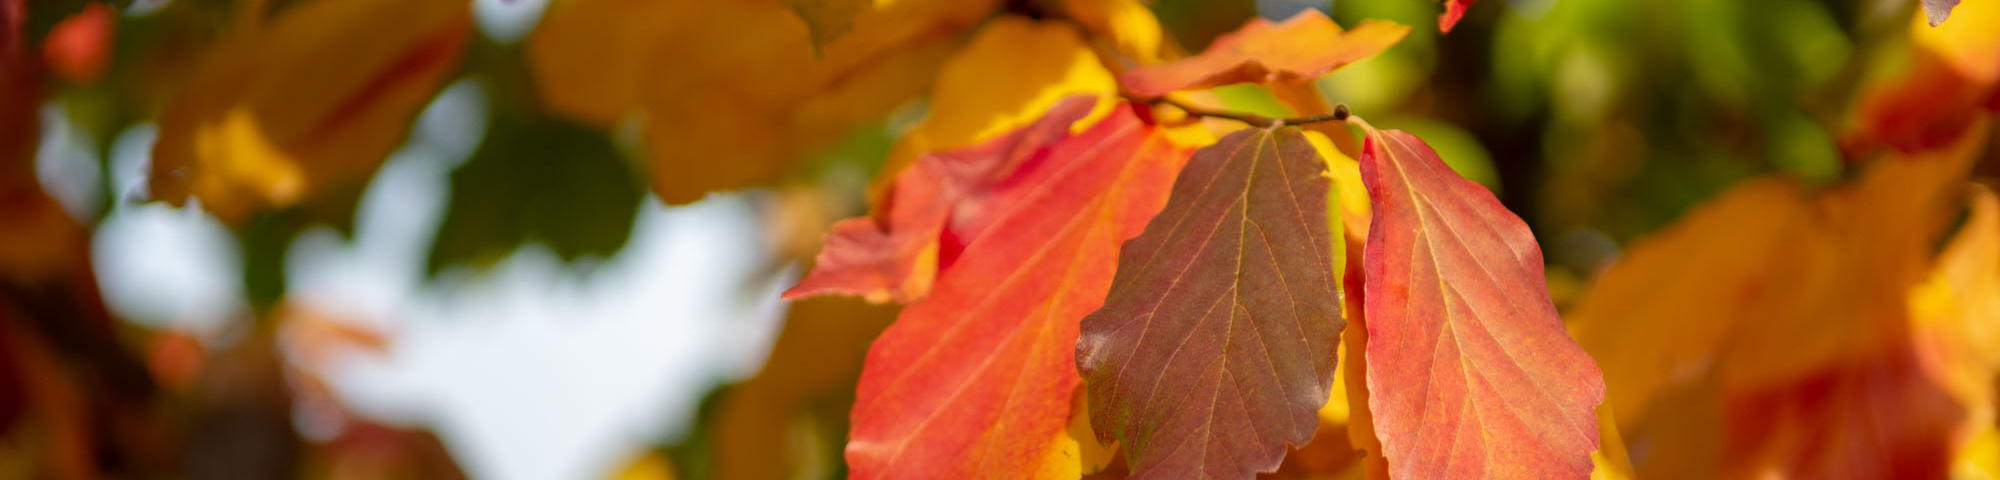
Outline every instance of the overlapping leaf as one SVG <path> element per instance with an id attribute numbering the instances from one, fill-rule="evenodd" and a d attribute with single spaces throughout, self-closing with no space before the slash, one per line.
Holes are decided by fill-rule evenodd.
<path id="1" fill-rule="evenodd" d="M 1850 148 L 1865 149 L 1881 143 L 1906 154 L 1946 147 L 1963 135 L 1975 119 L 2000 110 L 2000 28 L 1991 27 L 2000 21 L 2000 2 L 1968 2 L 1956 8 L 1957 20 L 1933 27 L 1920 17 L 1911 19 L 1908 70 L 1899 77 L 1870 87 L 1863 96 L 1857 115 L 1859 125 L 1850 136 Z"/>
<path id="2" fill-rule="evenodd" d="M 855 478 L 1074 478 L 1080 474 L 1075 444 L 1065 432 L 1073 394 L 1080 381 L 1073 363 L 1078 321 L 1101 304 L 1110 286 L 1120 244 L 1137 234 L 1166 201 L 1168 187 L 1189 153 L 1167 141 L 1159 128 L 1142 123 L 1127 104 L 1083 133 L 1070 134 L 1067 127 L 1089 110 L 1091 99 L 1079 98 L 1060 103 L 1028 132 L 1053 132 L 1045 147 L 1008 156 L 1007 138 L 974 149 L 924 157 L 898 180 L 896 203 L 907 201 L 902 192 L 941 187 L 923 184 L 920 168 L 981 173 L 999 181 L 979 198 L 961 198 L 944 206 L 1006 235 L 969 235 L 958 260 L 939 271 L 935 288 L 921 301 L 911 304 L 871 347 L 858 388 L 847 458 Z"/>
<path id="3" fill-rule="evenodd" d="M 1368 405 L 1393 478 L 1585 478 L 1592 472 L 1591 453 L 1598 448 L 1595 407 L 1604 399 L 1604 385 L 1595 363 L 1568 337 L 1546 290 L 1541 253 L 1526 225 L 1480 185 L 1457 176 L 1426 144 L 1401 130 L 1370 130 L 1360 164 L 1375 212 L 1364 254 Z"/>
<path id="4" fill-rule="evenodd" d="M 1219 37 L 1200 55 L 1169 63 L 1143 66 L 1126 72 L 1119 80 L 1134 94 L 1147 97 L 1161 96 L 1176 90 L 1204 88 L 1243 82 L 1286 82 L 1309 81 L 1343 66 L 1377 54 L 1400 41 L 1409 31 L 1408 27 L 1385 21 L 1368 20 L 1351 30 L 1344 30 L 1316 9 L 1306 9 L 1284 22 L 1274 23 L 1260 18 L 1254 19 L 1235 32 Z"/>
<path id="5" fill-rule="evenodd" d="M 160 118 L 160 134 L 153 154 L 151 192 L 157 198 L 178 203 L 197 196 L 207 209 L 226 219 L 238 219 L 257 208 L 289 206 L 312 194 L 348 186 L 365 178 L 404 137 L 415 113 L 428 102 L 456 65 L 457 56 L 471 36 L 470 6 L 461 2 L 435 2 L 308 0 L 290 6 L 268 21 L 247 13 L 204 60 Z"/>
<path id="6" fill-rule="evenodd" d="M 1343 326 L 1327 217 L 1325 163 L 1301 133 L 1288 129 L 1245 129 L 1197 152 L 1175 185 L 1169 204 L 1120 255 L 1117 277 L 1103 308 L 1085 318 L 1075 360 L 1088 382 L 1093 425 L 1101 438 L 1117 438 L 1136 478 L 1245 478 L 1277 467 L 1287 444 L 1302 445 L 1311 439 L 1334 379 L 1338 333 Z"/>
<path id="7" fill-rule="evenodd" d="M 1574 313 L 1579 339 L 1603 364 L 1624 424 L 1656 452 L 1639 465 L 1641 474 L 1669 478 L 1768 475 L 1796 478 L 1933 478 L 1942 476 L 1954 449 L 1986 421 L 1973 414 L 1991 403 L 1991 371 L 1963 374 L 1978 380 L 1954 381 L 1955 367 L 1979 336 L 1956 328 L 1958 298 L 1980 298 L 1991 293 L 1964 295 L 1957 281 L 1936 280 L 1935 290 L 1920 288 L 1930 250 L 1950 221 L 1970 163 L 1985 146 L 1983 120 L 1948 148 L 1876 162 L 1860 181 L 1821 192 L 1806 192 L 1784 179 L 1759 179 L 1733 189 L 1657 238 L 1636 242 Z M 1943 302 L 1907 304 L 1912 297 Z M 1689 261 L 1704 267 L 1689 272 Z"/>
<path id="8" fill-rule="evenodd" d="M 1068 139 L 1070 125 L 1091 111 L 1093 100 L 1076 97 L 1052 109 L 1042 120 L 983 144 L 929 155 L 896 175 L 888 201 L 870 217 L 843 220 L 832 227 L 811 273 L 784 295 L 792 299 L 823 293 L 863 296 L 873 301 L 913 302 L 927 295 L 940 271 L 960 257 L 967 245 L 977 240 L 993 222 L 1026 192 L 1019 185 L 1044 180 L 1027 176 L 1053 174 L 1052 168 L 1036 168 L 1051 147 Z"/>
<path id="9" fill-rule="evenodd" d="M 778 1 L 640 0 L 580 0 L 554 4 L 524 47 L 542 102 L 555 112 L 589 124 L 607 127 L 636 118 L 651 165 L 651 183 L 662 200 L 676 204 L 695 201 L 710 191 L 736 188 L 775 179 L 803 158 L 826 149 L 854 129 L 885 117 L 895 108 L 923 91 L 968 30 L 991 12 L 995 0 L 905 0 L 854 15 L 850 32 L 814 49 L 813 33 Z"/>
<path id="10" fill-rule="evenodd" d="M 1110 72 L 1104 68 L 1075 27 L 1061 22 L 1036 21 L 1011 15 L 992 19 L 977 32 L 964 48 L 952 55 L 939 70 L 928 101 L 930 106 L 926 117 L 897 140 L 884 164 L 883 172 L 899 172 L 921 154 L 966 146 L 998 136 L 1040 119 L 1056 102 L 1075 95 L 1095 95 L 1103 98 L 1090 115 L 1070 127 L 1079 132 L 1107 112 L 1118 87 Z M 886 182 L 878 181 L 877 190 L 886 189 Z M 877 179 L 894 179 L 889 174 Z"/>

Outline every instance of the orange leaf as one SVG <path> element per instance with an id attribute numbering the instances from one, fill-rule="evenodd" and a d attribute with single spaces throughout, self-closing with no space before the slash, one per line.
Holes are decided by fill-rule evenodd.
<path id="1" fill-rule="evenodd" d="M 1569 338 L 1547 293 L 1541 253 L 1528 227 L 1478 184 L 1458 177 L 1425 143 L 1403 131 L 1370 129 L 1360 164 L 1375 212 L 1364 254 L 1369 406 L 1393 478 L 1586 478 L 1592 471 L 1591 453 L 1599 447 L 1595 410 L 1606 391 L 1595 363 Z"/>
<path id="2" fill-rule="evenodd" d="M 1040 121 L 980 145 L 926 155 L 898 175 L 889 200 L 871 217 L 842 220 L 831 227 L 813 270 L 797 285 L 785 293 L 787 300 L 826 293 L 863 296 L 873 301 L 913 302 L 927 295 L 938 272 L 952 263 L 1010 204 L 1031 191 L 1019 187 L 1042 179 L 1022 176 L 1045 176 L 1054 172 L 1045 164 L 1050 149 L 1069 138 L 1069 126 L 1092 110 L 1094 99 L 1073 97 L 1054 106 Z"/>
<path id="3" fill-rule="evenodd" d="M 1237 31 L 1219 37 L 1200 55 L 1164 64 L 1141 66 L 1122 75 L 1120 80 L 1134 95 L 1156 97 L 1177 90 L 1205 88 L 1244 82 L 1288 82 L 1309 81 L 1348 64 L 1376 55 L 1399 42 L 1409 31 L 1409 27 L 1378 20 L 1368 20 L 1351 30 L 1345 31 L 1319 11 L 1308 8 L 1280 24 L 1259 18 L 1253 19 Z"/>
<path id="4" fill-rule="evenodd" d="M 45 61 L 57 76 L 72 83 L 93 84 L 102 74 L 110 59 L 116 18 L 110 7 L 101 2 L 92 2 L 85 5 L 83 10 L 63 20 L 53 27 L 42 46 L 42 53 Z"/>
<path id="5" fill-rule="evenodd" d="M 802 160 L 837 145 L 844 136 L 888 116 L 894 109 L 926 90 L 941 65 L 961 43 L 962 33 L 991 14 L 994 0 L 902 0 L 854 14 L 849 31 L 815 47 L 813 29 L 777 1 L 649 0 L 581 0 L 554 3 L 523 48 L 542 103 L 557 115 L 608 128 L 630 119 L 640 132 L 650 161 L 653 191 L 669 204 L 691 203 L 709 192 L 774 181 Z"/>
<path id="6" fill-rule="evenodd" d="M 406 2 L 399 0 L 307 0 L 288 6 L 268 21 L 247 14 L 209 54 L 161 115 L 159 137 L 153 152 L 151 191 L 156 198 L 179 204 L 194 196 L 219 217 L 234 221 L 259 208 L 292 206 L 312 194 L 354 184 L 366 178 L 404 138 L 413 118 L 454 70 L 458 56 L 471 34 L 470 7 L 462 2 Z"/>
<path id="7" fill-rule="evenodd" d="M 2000 19 L 2000 2 L 1983 1 L 1966 3 L 1955 8 L 1957 20 L 1938 25 L 1919 16 L 1910 23 L 1910 69 L 1898 78 L 1871 86 L 1865 94 L 1856 115 L 1859 124 L 1849 140 L 1849 148 L 1865 151 L 1877 144 L 1885 144 L 1907 154 L 1948 146 L 1964 134 L 1975 119 L 2000 108 L 2000 90 L 1995 89 L 2000 80 L 2000 28 L 1992 28 Z"/>
<path id="8" fill-rule="evenodd" d="M 1080 466 L 1074 453 L 1060 449 L 1071 412 L 1072 394 L 1080 382 L 1073 363 L 1078 321 L 1101 304 L 1110 285 L 1120 244 L 1137 234 L 1166 201 L 1167 189 L 1188 153 L 1170 143 L 1159 128 L 1142 123 L 1131 105 L 1124 105 L 1084 133 L 1068 135 L 1065 127 L 1088 109 L 1090 99 L 1078 98 L 1057 105 L 1050 117 L 1031 129 L 1065 133 L 1048 148 L 1019 159 L 986 200 L 951 204 L 972 211 L 984 228 L 1009 234 L 968 237 L 958 260 L 939 271 L 935 289 L 924 300 L 911 304 L 872 346 L 858 387 L 847 457 L 855 478 L 1076 478 Z"/>
<path id="9" fill-rule="evenodd" d="M 1288 445 L 1301 446 L 1311 440 L 1335 380 L 1338 333 L 1343 327 L 1328 221 L 1326 164 L 1298 129 L 1242 129 L 1195 153 L 1160 215 L 1121 254 L 1117 276 L 1103 308 L 1084 319 L 1075 362 L 1089 383 L 1093 427 L 1101 439 L 1117 438 L 1136 478 L 1243 478 L 1277 469 Z"/>

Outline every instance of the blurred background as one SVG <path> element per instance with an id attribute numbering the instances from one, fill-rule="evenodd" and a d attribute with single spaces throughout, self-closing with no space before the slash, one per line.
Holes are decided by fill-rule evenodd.
<path id="1" fill-rule="evenodd" d="M 843 50 L 815 51 L 805 27 L 773 0 L 716 0 L 744 7 L 695 6 L 687 0 L 0 0 L 0 352 L 0 478 L 468 478 L 518 480 L 605 478 L 839 478 L 851 392 L 869 341 L 894 317 L 895 308 L 833 297 L 781 303 L 832 220 L 863 214 L 870 180 L 929 110 L 922 94 L 883 98 L 783 78 L 825 73 L 786 62 L 843 62 Z M 1347 26 L 1374 17 L 1416 27 L 1398 47 L 1321 80 L 1322 92 L 1382 127 L 1411 130 L 1530 223 L 1548 256 L 1553 296 L 1564 304 L 1632 239 L 1657 229 L 1738 180 L 1775 171 L 1814 185 L 1848 179 L 1865 153 L 1843 141 L 1860 87 L 1907 64 L 1906 33 L 1918 2 L 1899 0 L 1482 0 L 1448 36 L 1431 29 L 1440 7 L 1430 0 L 1159 0 L 1147 3 L 1165 28 L 1169 52 L 1193 52 L 1255 15 L 1278 19 L 1315 7 Z M 978 23 L 1002 14 L 1049 18 L 1047 2 L 1007 0 L 961 20 L 966 23 L 861 71 L 923 92 L 940 62 Z M 1271 93 L 1253 86 L 1218 90 L 1227 107 L 1284 116 Z"/>

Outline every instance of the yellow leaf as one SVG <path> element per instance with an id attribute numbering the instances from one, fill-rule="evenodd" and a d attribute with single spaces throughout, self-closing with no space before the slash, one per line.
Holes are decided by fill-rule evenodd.
<path id="1" fill-rule="evenodd" d="M 264 19 L 246 12 L 206 57 L 161 116 L 159 139 L 154 151 L 152 194 L 178 204 L 192 195 L 224 219 L 238 219 L 257 208 L 289 206 L 312 194 L 363 180 L 404 137 L 413 115 L 426 103 L 451 72 L 470 32 L 469 6 L 463 2 L 409 2 L 393 0 L 306 0 L 285 8 L 276 18 Z"/>
<path id="2" fill-rule="evenodd" d="M 1158 63 L 1161 59 L 1163 33 L 1159 21 L 1145 5 L 1136 0 L 1064 0 L 1063 5 L 1071 17 L 1094 34 L 1111 40 L 1119 50 L 1141 63 Z"/>
<path id="3" fill-rule="evenodd" d="M 1654 397 L 1663 389 L 1702 376 L 1760 283 L 1769 275 L 1770 255 L 1806 215 L 1808 207 L 1794 183 L 1780 180 L 1753 180 L 1733 188 L 1690 212 L 1672 227 L 1631 244 L 1624 256 L 1604 274 L 1594 289 L 1572 310 L 1573 336 L 1597 361 L 1607 381 L 1606 405 L 1623 414 L 1627 424 L 1648 414 Z M 1690 259 L 1701 259 L 1696 268 Z"/>
<path id="4" fill-rule="evenodd" d="M 777 0 L 577 0 L 551 6 L 541 29 L 528 38 L 527 56 L 544 104 L 556 113 L 605 127 L 631 118 L 638 123 L 652 167 L 651 179 L 656 192 L 668 203 L 689 203 L 712 191 L 771 181 L 803 157 L 821 151 L 856 128 L 879 119 L 926 88 L 945 58 L 960 44 L 962 32 L 990 12 L 995 0 L 906 0 L 883 5 L 853 17 L 853 30 L 814 52 L 808 28 Z"/>
<path id="5" fill-rule="evenodd" d="M 1073 26 L 1062 22 L 1040 22 L 1017 16 L 1005 16 L 993 20 L 979 31 L 965 49 L 953 55 L 938 73 L 927 117 L 898 140 L 878 179 L 889 179 L 921 154 L 973 144 L 1039 119 L 1056 101 L 1078 94 L 1096 95 L 1100 98 L 1090 115 L 1070 126 L 1072 131 L 1082 131 L 1103 117 L 1117 91 L 1116 81 L 1097 59 Z"/>
<path id="6" fill-rule="evenodd" d="M 827 477 L 834 459 L 820 455 L 827 444 L 835 445 L 844 440 L 822 428 L 801 428 L 845 418 L 869 343 L 896 317 L 896 307 L 871 305 L 854 298 L 818 297 L 794 302 L 761 372 L 725 393 L 714 416 L 714 478 L 761 480 Z M 837 419 L 813 420 L 821 412 L 837 415 Z"/>
<path id="7" fill-rule="evenodd" d="M 2000 2 L 1988 0 L 1970 0 L 1961 2 L 1954 8 L 1950 19 L 1935 27 L 1930 26 L 1924 15 L 1913 15 L 1910 29 L 1911 41 L 1915 46 L 1936 52 L 1961 74 L 1982 85 L 1992 85 L 2000 76 L 2000 27 Z"/>

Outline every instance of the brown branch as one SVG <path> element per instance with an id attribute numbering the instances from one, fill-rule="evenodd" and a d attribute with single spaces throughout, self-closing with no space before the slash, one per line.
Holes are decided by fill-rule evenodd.
<path id="1" fill-rule="evenodd" d="M 1330 121 L 1343 121 L 1349 118 L 1350 114 L 1348 107 L 1343 104 L 1335 107 L 1333 112 L 1325 114 L 1285 118 L 1273 118 L 1246 112 L 1235 112 L 1209 109 L 1186 104 L 1163 96 L 1143 102 L 1151 105 L 1168 105 L 1181 110 L 1191 117 L 1219 118 L 1233 120 L 1259 127 L 1295 126 Z"/>

